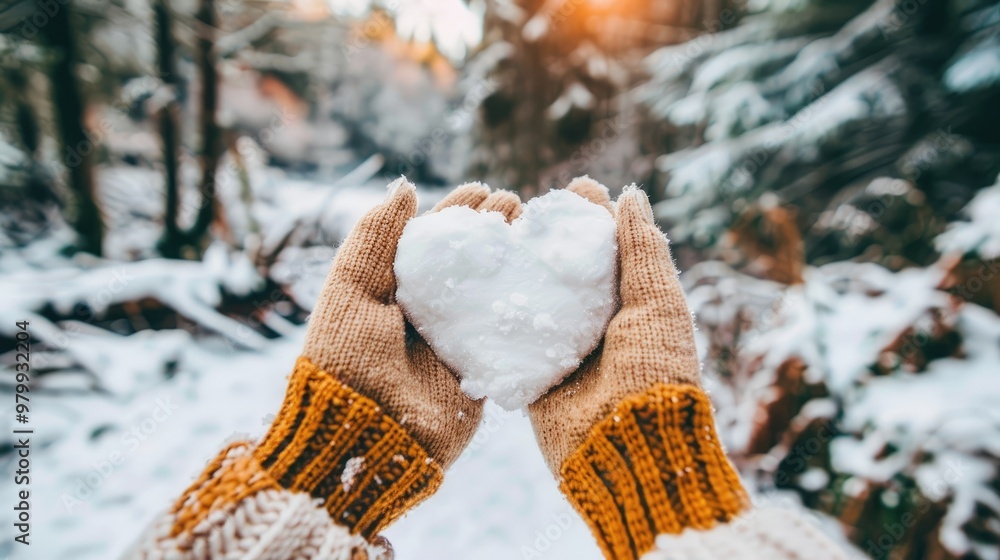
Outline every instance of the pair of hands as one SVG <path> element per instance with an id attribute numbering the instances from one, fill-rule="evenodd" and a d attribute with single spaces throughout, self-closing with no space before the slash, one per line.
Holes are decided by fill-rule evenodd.
<path id="1" fill-rule="evenodd" d="M 358 392 L 374 400 L 412 436 L 444 469 L 453 464 L 478 428 L 484 400 L 472 400 L 461 391 L 457 377 L 438 358 L 410 324 L 394 300 L 396 285 L 393 267 L 398 241 L 408 220 L 416 215 L 418 205 L 415 187 L 401 178 L 391 185 L 386 201 L 361 219 L 339 250 L 310 322 L 303 356 Z M 620 306 L 597 349 L 571 375 L 527 408 L 545 458 L 553 473 L 557 473 L 564 460 L 584 441 L 590 429 L 627 396 L 640 393 L 660 382 L 698 384 L 699 366 L 693 336 L 693 325 L 664 234 L 656 227 L 647 197 L 640 189 L 627 189 L 613 206 L 605 187 L 586 177 L 576 179 L 566 188 L 613 213 L 617 226 Z M 458 187 L 431 210 L 460 205 L 483 211 L 499 211 L 509 223 L 521 214 L 521 202 L 515 194 L 472 183 Z"/>

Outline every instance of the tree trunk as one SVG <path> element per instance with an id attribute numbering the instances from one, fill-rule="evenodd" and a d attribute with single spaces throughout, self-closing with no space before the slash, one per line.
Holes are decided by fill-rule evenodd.
<path id="1" fill-rule="evenodd" d="M 157 0 L 155 7 L 159 70 L 164 83 L 174 91 L 174 96 L 161 111 L 160 128 L 163 144 L 165 175 L 165 230 L 159 246 L 162 255 L 171 258 L 200 255 L 204 248 L 206 236 L 212 223 L 217 219 L 218 205 L 216 198 L 216 173 L 223 151 L 222 131 L 215 120 L 218 104 L 218 78 L 215 60 L 216 27 L 217 23 L 213 0 L 200 0 L 196 17 L 199 23 L 196 56 L 201 91 L 199 128 L 201 140 L 200 159 L 202 174 L 199 184 L 200 202 L 193 225 L 186 231 L 179 226 L 179 184 L 178 161 L 180 149 L 180 108 L 177 97 L 180 87 L 180 80 L 176 70 L 171 14 L 166 0 Z"/>
<path id="2" fill-rule="evenodd" d="M 163 85 L 172 90 L 170 99 L 161 110 L 159 116 L 159 123 L 162 145 L 165 185 L 164 233 L 159 243 L 159 250 L 166 258 L 179 258 L 184 244 L 183 234 L 179 225 L 179 175 L 178 171 L 180 143 L 180 111 L 177 100 L 180 86 L 176 68 L 174 51 L 175 47 L 172 31 L 172 15 L 166 0 L 157 0 L 154 5 L 155 32 L 158 68 Z"/>
<path id="3" fill-rule="evenodd" d="M 216 115 L 218 103 L 218 78 L 215 57 L 215 47 L 217 28 L 217 20 L 213 0 L 200 0 L 197 18 L 201 24 L 197 46 L 197 57 L 201 90 L 200 126 L 202 143 L 201 155 L 202 175 L 200 186 L 201 204 L 194 224 L 190 232 L 189 240 L 196 248 L 200 246 L 218 212 L 218 204 L 216 198 L 216 173 L 223 150 L 221 129 L 216 121 Z"/>
<path id="4" fill-rule="evenodd" d="M 56 53 L 55 61 L 50 70 L 57 129 L 60 135 L 64 152 L 63 164 L 68 168 L 68 181 L 72 198 L 68 207 L 69 221 L 80 237 L 80 250 L 101 256 L 104 227 L 103 218 L 98 205 L 93 162 L 95 146 L 88 136 L 84 120 L 85 102 L 75 71 L 78 59 L 71 22 L 71 3 L 66 3 L 53 14 L 48 24 L 40 28 L 47 43 Z"/>

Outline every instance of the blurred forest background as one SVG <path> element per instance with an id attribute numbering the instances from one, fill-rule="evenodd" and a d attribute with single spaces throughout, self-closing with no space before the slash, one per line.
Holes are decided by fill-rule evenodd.
<path id="1" fill-rule="evenodd" d="M 728 450 L 761 503 L 778 502 L 813 513 L 825 529 L 871 558 L 1000 559 L 1000 3 L 987 0 L 193 0 L 1 0 L 0 9 L 0 378 L 5 396 L 12 392 L 15 322 L 29 319 L 34 339 L 33 422 L 37 436 L 34 556 L 0 542 L 0 555 L 28 558 L 110 558 L 119 554 L 233 432 L 260 432 L 273 412 L 334 249 L 358 217 L 383 198 L 385 183 L 402 173 L 419 185 L 422 205 L 430 205 L 452 186 L 475 179 L 518 192 L 524 201 L 586 173 L 617 191 L 634 181 L 652 197 L 661 227 L 668 232 L 698 326 L 699 349 Z M 399 557 L 598 558 L 596 547 L 576 517 L 554 538 L 544 530 L 570 513 L 538 458 L 526 419 L 491 407 L 478 436 L 439 494 L 389 532 Z M 162 398 L 175 398 L 181 407 L 133 449 L 122 436 L 145 421 Z M 11 468 L 13 442 L 0 441 L 0 465 Z M 11 422 L 13 398 L 4 398 L 2 423 Z M 114 451 L 123 451 L 126 462 L 105 467 Z"/>

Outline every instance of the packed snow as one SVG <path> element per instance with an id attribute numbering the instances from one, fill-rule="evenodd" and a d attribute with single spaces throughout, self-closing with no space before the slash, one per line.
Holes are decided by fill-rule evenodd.
<path id="1" fill-rule="evenodd" d="M 489 397 L 509 411 L 533 402 L 577 367 L 583 358 L 597 345 L 614 310 L 616 246 L 614 220 L 608 211 L 569 191 L 557 190 L 528 202 L 521 217 L 508 225 L 500 213 L 478 212 L 466 207 L 453 207 L 412 220 L 405 229 L 398 246 L 395 267 L 398 282 L 397 299 L 413 323 L 442 360 L 461 375 L 463 390 L 473 398 Z"/>

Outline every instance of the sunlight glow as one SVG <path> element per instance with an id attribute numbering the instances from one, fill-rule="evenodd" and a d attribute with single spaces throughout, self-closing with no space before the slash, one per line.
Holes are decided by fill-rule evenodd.
<path id="1" fill-rule="evenodd" d="M 401 39 L 421 43 L 433 42 L 441 54 L 454 61 L 462 59 L 470 48 L 478 44 L 482 38 L 482 3 L 475 3 L 471 6 L 460 0 L 327 0 L 331 14 L 338 17 L 361 18 L 375 8 L 384 9 L 394 19 L 397 34 Z"/>

